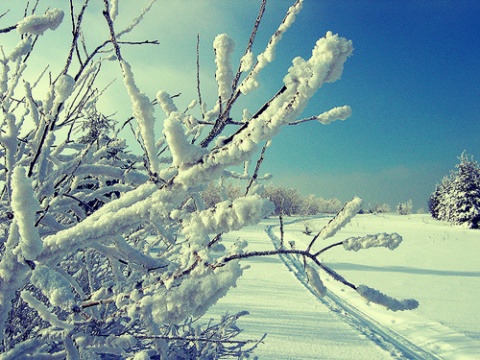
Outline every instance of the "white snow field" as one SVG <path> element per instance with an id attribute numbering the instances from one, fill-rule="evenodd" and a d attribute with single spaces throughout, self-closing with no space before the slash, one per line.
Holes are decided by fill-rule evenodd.
<path id="1" fill-rule="evenodd" d="M 249 267 L 233 289 L 210 310 L 207 316 L 218 316 L 226 311 L 233 312 L 247 310 L 250 314 L 241 318 L 237 324 L 244 330 L 242 338 L 257 339 L 267 332 L 267 336 L 253 353 L 260 359 L 480 359 L 480 231 L 457 227 L 434 220 L 428 215 L 359 214 L 332 238 L 318 241 L 315 250 L 350 237 L 385 232 L 389 233 L 398 232 L 404 240 L 394 252 L 384 248 L 374 248 L 357 252 L 348 252 L 339 246 L 324 252 L 322 261 L 356 285 L 366 285 L 398 299 L 415 298 L 421 305 L 415 310 L 393 312 L 375 304 L 369 304 L 352 289 L 334 280 L 320 270 L 319 275 L 329 290 L 326 296 L 319 298 L 310 290 L 302 273 L 303 261 L 293 256 L 251 258 L 242 262 Z M 239 238 L 250 241 L 249 250 L 272 249 L 279 234 L 278 219 L 269 218 L 257 225 L 224 236 L 225 240 L 233 241 Z M 289 218 L 284 220 L 285 242 L 294 241 L 297 249 L 305 248 L 313 236 L 303 234 L 305 220 L 298 218 Z M 326 216 L 307 220 L 315 235 L 331 217 Z"/>

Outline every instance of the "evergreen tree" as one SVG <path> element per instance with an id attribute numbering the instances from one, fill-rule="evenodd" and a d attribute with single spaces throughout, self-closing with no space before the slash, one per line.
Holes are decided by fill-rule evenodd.
<path id="1" fill-rule="evenodd" d="M 480 220 L 480 168 L 477 162 L 470 156 L 464 152 L 460 157 L 460 163 L 456 166 L 456 170 L 448 177 L 444 178 L 441 185 L 438 185 L 431 197 L 429 203 L 430 212 L 434 218 L 447 221 L 459 225 L 464 224 L 471 228 L 478 228 Z"/>

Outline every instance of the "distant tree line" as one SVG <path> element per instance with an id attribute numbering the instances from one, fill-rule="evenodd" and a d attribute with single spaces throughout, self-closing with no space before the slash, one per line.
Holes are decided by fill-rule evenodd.
<path id="1" fill-rule="evenodd" d="M 262 197 L 271 200 L 275 207 L 272 215 L 278 215 L 281 213 L 288 216 L 297 215 L 301 215 L 305 216 L 323 213 L 334 214 L 341 210 L 343 202 L 336 198 L 326 199 L 311 194 L 307 195 L 302 195 L 298 189 L 281 186 L 271 185 L 267 185 L 259 192 Z M 226 199 L 233 200 L 244 195 L 244 191 L 241 185 L 234 184 L 230 182 L 226 183 L 221 182 L 219 183 L 210 183 L 208 187 L 202 194 L 202 199 L 206 207 L 209 207 L 222 199 Z"/>
<path id="2" fill-rule="evenodd" d="M 318 197 L 313 194 L 303 195 L 298 189 L 270 184 L 263 187 L 262 191 L 259 191 L 261 197 L 267 198 L 274 203 L 275 207 L 273 215 L 277 216 L 281 214 L 289 216 L 295 215 L 306 216 L 320 214 L 334 214 L 341 210 L 344 203 L 337 198 L 326 199 L 322 197 Z M 226 199 L 233 200 L 244 195 L 243 187 L 239 184 L 221 181 L 216 183 L 210 183 L 208 187 L 202 194 L 202 200 L 207 208 L 220 201 Z M 388 213 L 394 212 L 389 204 L 385 203 L 366 204 L 359 213 L 371 214 Z M 406 215 L 411 214 L 413 209 L 412 200 L 399 203 L 396 208 L 396 212 L 401 215 Z"/>

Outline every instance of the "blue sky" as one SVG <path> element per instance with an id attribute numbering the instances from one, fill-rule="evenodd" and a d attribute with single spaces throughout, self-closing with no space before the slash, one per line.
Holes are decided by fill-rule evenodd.
<path id="1" fill-rule="evenodd" d="M 317 123 L 309 123 L 284 129 L 268 150 L 263 170 L 274 174 L 273 183 L 299 188 L 303 193 L 346 200 L 356 195 L 362 197 L 366 203 L 389 203 L 393 206 L 411 198 L 415 209 L 427 206 L 427 201 L 437 182 L 453 168 L 464 149 L 480 160 L 480 89 L 479 57 L 480 53 L 480 2 L 473 0 L 305 0 L 304 9 L 278 47 L 276 60 L 261 77 L 262 89 L 240 102 L 253 112 L 281 86 L 283 77 L 295 56 L 309 57 L 316 40 L 329 30 L 353 41 L 354 55 L 347 60 L 342 80 L 325 85 L 311 101 L 304 116 L 316 115 L 334 106 L 351 105 L 353 113 L 350 119 L 325 126 Z M 216 95 L 212 43 L 217 34 L 226 32 L 235 40 L 237 60 L 241 56 L 259 6 L 260 0 L 158 0 L 142 25 L 128 38 L 137 40 L 158 39 L 160 46 L 124 47 L 124 56 L 133 66 L 138 85 L 152 98 L 159 89 L 183 95 L 177 101 L 185 106 L 196 96 L 195 49 L 197 32 L 201 38 L 201 71 L 203 98 L 213 106 Z M 269 0 L 254 49 L 256 55 L 262 50 L 293 1 Z M 65 51 L 59 41 L 71 30 L 66 20 L 55 34 L 46 34 L 43 45 L 50 45 L 47 52 L 35 59 L 38 68 L 58 57 L 63 59 Z M 107 111 L 118 113 L 120 118 L 128 118 L 128 98 L 121 86 L 121 80 L 116 82 L 103 101 Z M 102 2 L 92 1 L 93 6 L 86 19 L 89 29 L 95 36 L 86 39 L 91 43 L 106 36 L 104 21 L 98 11 Z M 0 22 L 0 29 L 24 10 L 19 1 L 7 0 L 0 3 L 0 14 L 9 9 L 13 10 Z M 120 1 L 119 28 L 139 11 L 135 8 L 146 1 L 130 2 Z M 105 81 L 120 76 L 118 64 L 111 64 L 106 70 Z M 41 12 L 50 4 L 54 7 L 64 7 L 67 2 L 41 0 L 40 5 Z M 0 42 L 6 46 L 15 44 L 11 34 L 0 36 Z"/>

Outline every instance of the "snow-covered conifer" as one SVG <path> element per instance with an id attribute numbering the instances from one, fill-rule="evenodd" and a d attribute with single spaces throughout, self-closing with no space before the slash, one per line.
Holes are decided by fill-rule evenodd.
<path id="1" fill-rule="evenodd" d="M 480 168 L 477 162 L 475 162 L 471 156 L 464 152 L 460 157 L 460 163 L 456 165 L 456 170 L 442 180 L 441 184 L 437 186 L 434 192 L 429 199 L 429 207 L 431 215 L 436 219 L 450 222 L 457 225 L 465 225 L 471 228 L 478 228 L 480 224 Z"/>

